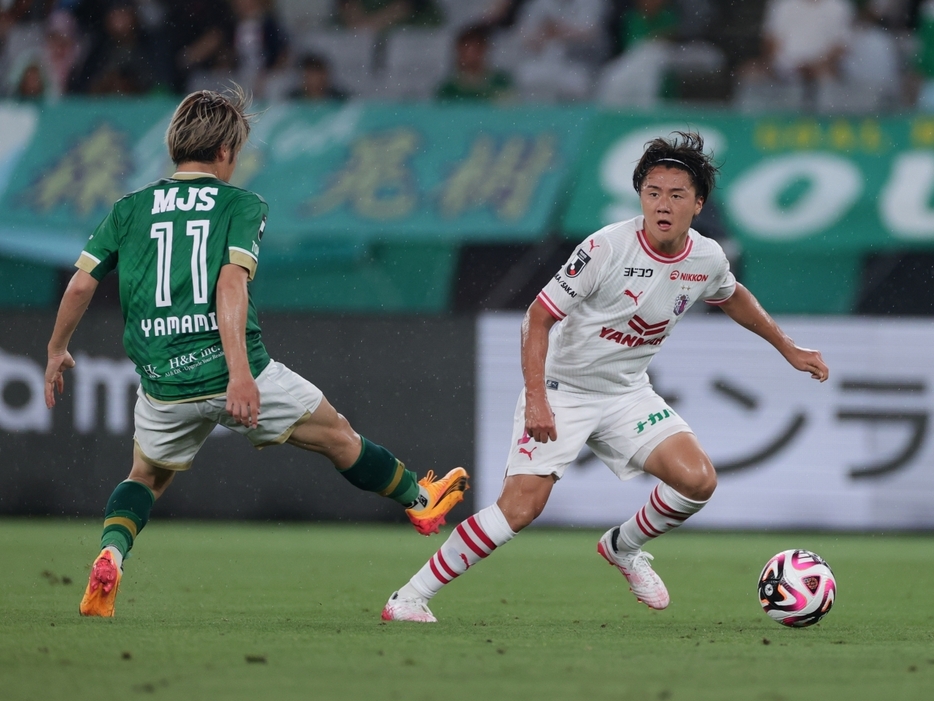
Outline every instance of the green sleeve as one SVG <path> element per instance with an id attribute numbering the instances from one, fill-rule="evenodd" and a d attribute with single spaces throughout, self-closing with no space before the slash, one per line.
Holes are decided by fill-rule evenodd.
<path id="1" fill-rule="evenodd" d="M 247 269 L 249 273 L 249 279 L 253 279 L 257 267 L 260 247 L 266 224 L 268 212 L 268 206 L 264 200 L 257 195 L 249 193 L 239 199 L 232 210 L 227 242 L 227 250 L 225 263 L 234 263 Z"/>
<path id="2" fill-rule="evenodd" d="M 89 239 L 75 264 L 77 268 L 83 270 L 99 281 L 116 268 L 118 260 L 118 221 L 115 207 L 97 227 Z"/>

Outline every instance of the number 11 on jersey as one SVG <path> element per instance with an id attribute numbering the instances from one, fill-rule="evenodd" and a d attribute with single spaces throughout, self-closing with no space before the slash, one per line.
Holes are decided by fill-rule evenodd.
<path id="1" fill-rule="evenodd" d="M 193 300 L 197 304 L 206 304 L 208 300 L 207 245 L 210 224 L 209 220 L 195 220 L 187 222 L 186 235 L 192 237 L 193 241 L 190 266 Z M 171 292 L 171 270 L 173 235 L 173 222 L 158 222 L 152 224 L 150 237 L 157 241 L 157 271 L 155 297 L 156 307 L 172 307 Z"/>

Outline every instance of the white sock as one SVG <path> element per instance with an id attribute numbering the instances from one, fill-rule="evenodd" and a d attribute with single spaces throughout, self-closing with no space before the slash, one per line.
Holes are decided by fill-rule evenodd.
<path id="1" fill-rule="evenodd" d="M 486 557 L 498 547 L 512 539 L 517 534 L 510 529 L 505 517 L 499 508 L 495 503 L 459 524 L 441 547 L 431 558 L 410 580 L 400 591 L 402 598 L 411 598 L 413 592 L 427 600 L 432 598 L 441 588 L 464 572 L 471 566 Z"/>
<path id="2" fill-rule="evenodd" d="M 430 501 L 430 496 L 427 491 L 422 485 L 418 485 L 419 493 L 415 501 L 410 505 L 405 508 L 408 510 L 417 513 L 425 509 Z"/>
<path id="3" fill-rule="evenodd" d="M 118 569 L 122 570 L 123 556 L 121 552 L 114 546 L 108 546 L 103 549 L 112 553 L 113 558 L 114 562 Z"/>
<path id="4" fill-rule="evenodd" d="M 616 545 L 620 552 L 639 550 L 647 542 L 679 526 L 689 517 L 699 511 L 706 505 L 707 501 L 694 501 L 682 495 L 665 483 L 659 483 L 653 490 L 647 503 L 631 518 L 621 526 Z"/>

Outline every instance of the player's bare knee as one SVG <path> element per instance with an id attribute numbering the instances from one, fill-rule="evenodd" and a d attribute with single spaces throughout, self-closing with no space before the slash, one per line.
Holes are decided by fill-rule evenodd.
<path id="1" fill-rule="evenodd" d="M 519 532 L 534 521 L 540 513 L 541 509 L 536 509 L 528 506 L 518 507 L 514 507 L 508 511 L 504 510 L 503 513 L 511 530 L 515 532 Z"/>
<path id="2" fill-rule="evenodd" d="M 324 435 L 321 448 L 318 452 L 322 453 L 338 466 L 345 467 L 352 465 L 360 455 L 362 448 L 361 437 L 352 429 L 347 421 L 343 420 L 342 422 L 330 428 Z"/>
<path id="3" fill-rule="evenodd" d="M 355 433 L 349 422 L 344 415 L 337 412 L 336 414 L 336 418 L 333 425 L 335 430 L 338 430 L 349 434 L 353 434 Z"/>
<path id="4" fill-rule="evenodd" d="M 540 503 L 535 500 L 499 500 L 498 504 L 509 526 L 514 532 L 518 532 L 528 526 L 540 515 L 544 508 L 545 503 Z"/>
<path id="5" fill-rule="evenodd" d="M 717 486 L 717 478 L 716 473 L 712 466 L 707 465 L 703 468 L 692 472 L 685 480 L 680 490 L 686 498 L 698 501 L 706 501 L 711 498 Z"/>

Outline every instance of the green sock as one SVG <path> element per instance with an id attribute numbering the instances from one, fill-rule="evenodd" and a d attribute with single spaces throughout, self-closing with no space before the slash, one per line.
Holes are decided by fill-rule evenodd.
<path id="1" fill-rule="evenodd" d="M 136 481 L 126 480 L 118 485 L 111 495 L 106 507 L 103 532 L 101 539 L 101 549 L 110 546 L 117 548 L 125 558 L 132 547 L 136 537 L 148 521 L 155 498 L 148 486 Z"/>
<path id="2" fill-rule="evenodd" d="M 352 466 L 339 472 L 346 480 L 361 490 L 373 492 L 392 499 L 407 507 L 414 504 L 419 494 L 419 488 L 415 473 L 409 470 L 385 448 L 361 436 L 362 447 L 360 455 Z"/>

